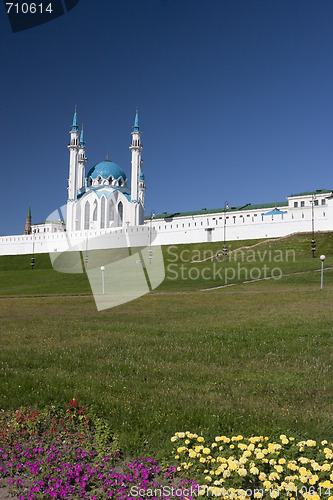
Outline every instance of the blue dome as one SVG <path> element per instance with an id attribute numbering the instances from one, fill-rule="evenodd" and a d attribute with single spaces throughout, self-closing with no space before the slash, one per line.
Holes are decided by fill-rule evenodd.
<path id="1" fill-rule="evenodd" d="M 113 162 L 108 160 L 104 160 L 96 165 L 88 171 L 87 178 L 91 177 L 92 179 L 96 179 L 100 175 L 103 179 L 107 179 L 111 176 L 118 180 L 121 176 L 125 182 L 126 178 L 127 179 L 126 175 L 121 168 L 117 164 Z"/>

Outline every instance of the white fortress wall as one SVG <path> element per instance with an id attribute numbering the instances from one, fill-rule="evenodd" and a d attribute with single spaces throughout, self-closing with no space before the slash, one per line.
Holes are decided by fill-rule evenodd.
<path id="1" fill-rule="evenodd" d="M 69 232 L 62 231 L 54 232 L 38 232 L 28 235 L 6 236 L 0 237 L 0 255 L 10 255 L 57 252 L 63 252 L 69 250 L 88 250 L 100 248 L 114 248 L 128 246 L 159 245 L 224 241 L 224 233 L 226 241 L 268 238 L 280 237 L 299 232 L 312 232 L 312 206 L 293 208 L 291 200 L 288 206 L 282 206 L 279 210 L 285 212 L 266 215 L 272 209 L 253 209 L 202 214 L 169 216 L 145 221 L 144 225 L 127 227 L 77 231 Z M 327 198 L 324 205 L 313 206 L 314 231 L 333 231 L 333 198 Z M 224 219 L 226 223 L 224 228 Z"/>

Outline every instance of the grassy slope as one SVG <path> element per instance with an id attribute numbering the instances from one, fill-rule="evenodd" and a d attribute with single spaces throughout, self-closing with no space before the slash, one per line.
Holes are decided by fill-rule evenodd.
<path id="1" fill-rule="evenodd" d="M 77 393 L 82 401 L 94 403 L 120 435 L 123 444 L 129 452 L 162 455 L 170 449 L 169 437 L 176 431 L 185 430 L 202 431 L 213 437 L 219 433 L 266 434 L 290 433 L 300 437 L 332 439 L 332 318 L 332 272 L 327 271 L 325 278 L 326 290 L 318 291 L 319 273 L 311 272 L 281 279 L 241 285 L 205 294 L 197 293 L 206 280 L 178 282 L 167 280 L 160 286 L 161 294 L 147 295 L 137 300 L 103 312 L 97 312 L 92 297 L 0 300 L 1 340 L 0 363 L 0 407 L 13 408 L 26 403 L 40 408 L 54 400 L 62 404 Z M 58 284 L 58 293 L 85 293 L 90 290 L 84 275 L 63 275 L 50 270 L 44 255 L 35 271 L 6 271 L 18 257 L 0 259 L 2 285 L 0 294 L 25 292 L 44 295 L 51 289 L 50 275 Z M 298 247 L 296 262 L 284 263 L 284 271 L 306 270 L 319 267 L 319 259 L 308 257 L 308 237 L 300 235 L 291 239 L 280 240 L 276 245 Z M 329 264 L 333 255 L 332 234 L 322 235 L 319 253 L 325 253 Z M 264 290 L 276 293 L 229 293 Z M 194 292 L 177 295 L 167 293 L 173 290 Z M 208 244 L 195 246 L 201 250 L 209 248 Z M 26 262 L 20 256 L 22 268 Z M 34 281 L 26 282 L 30 275 Z"/>
<path id="2" fill-rule="evenodd" d="M 256 277 L 270 276 L 273 270 L 277 268 L 284 274 L 306 272 L 301 276 L 294 275 L 277 280 L 266 281 L 265 288 L 276 287 L 293 284 L 297 286 L 317 286 L 319 277 L 315 270 L 319 270 L 321 264 L 319 258 L 313 259 L 310 249 L 311 234 L 302 234 L 279 239 L 274 241 L 254 240 L 232 242 L 228 243 L 228 251 L 227 262 L 217 262 L 215 258 L 199 263 L 191 263 L 191 261 L 205 258 L 222 250 L 222 242 L 172 246 L 163 248 L 166 276 L 158 291 L 194 291 L 229 284 L 238 284 Z M 75 295 L 92 294 L 86 274 L 67 274 L 56 272 L 52 268 L 48 254 L 38 254 L 36 258 L 35 270 L 31 272 L 30 263 L 31 255 L 0 257 L 0 297 L 13 296 Z M 333 266 L 333 233 L 317 233 L 317 257 L 323 253 L 326 255 L 325 267 Z M 326 271 L 325 284 L 333 284 L 333 272 Z M 236 252 L 240 248 L 244 249 L 240 252 Z M 262 270 L 266 265 L 266 273 Z M 246 285 L 247 289 L 254 285 Z M 275 275 L 280 276 L 276 270 Z M 250 247 L 247 251 L 246 246 Z"/>

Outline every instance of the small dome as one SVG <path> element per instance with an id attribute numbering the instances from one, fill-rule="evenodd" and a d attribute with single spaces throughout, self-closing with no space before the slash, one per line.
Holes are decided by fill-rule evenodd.
<path id="1" fill-rule="evenodd" d="M 107 179 L 111 176 L 117 180 L 121 177 L 124 181 L 127 179 L 126 175 L 121 168 L 117 164 L 113 162 L 108 160 L 104 160 L 96 165 L 88 171 L 87 178 L 91 177 L 93 180 L 98 178 L 100 175 L 102 179 Z"/>

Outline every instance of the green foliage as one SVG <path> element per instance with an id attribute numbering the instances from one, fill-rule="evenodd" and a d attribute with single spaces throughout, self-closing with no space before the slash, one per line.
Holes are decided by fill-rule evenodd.
<path id="1" fill-rule="evenodd" d="M 265 242 L 254 248 L 282 250 L 295 249 L 296 261 L 282 262 L 284 277 L 280 279 L 243 283 L 209 292 L 201 292 L 203 288 L 221 284 L 216 280 L 208 283 L 204 280 L 172 281 L 166 279 L 159 289 L 137 300 L 103 312 L 97 311 L 92 297 L 78 297 L 85 275 L 63 275 L 50 269 L 18 271 L 1 271 L 2 295 L 41 294 L 44 298 L 0 301 L 1 337 L 0 366 L 0 408 L 8 409 L 30 404 L 32 409 L 61 405 L 75 394 L 88 404 L 89 411 L 103 417 L 122 444 L 126 453 L 165 456 L 170 452 L 169 436 L 179 429 L 189 428 L 209 436 L 217 432 L 252 435 L 265 433 L 275 437 L 285 431 L 299 438 L 332 439 L 332 392 L 331 361 L 333 272 L 327 268 L 324 278 L 324 290 L 320 292 L 320 261 L 311 257 L 308 235 L 298 235 L 273 242 Z M 316 236 L 318 252 L 326 254 L 325 268 L 333 267 L 333 232 Z M 190 246 L 180 246 L 175 251 L 180 257 L 182 250 L 212 250 L 213 255 L 220 245 L 207 243 Z M 101 449 L 105 449 L 108 433 L 102 426 L 97 433 Z M 245 259 L 227 264 L 235 267 L 239 262 L 250 269 L 253 264 Z M 58 294 L 62 291 L 74 296 L 52 298 L 52 294 Z M 200 266 L 212 266 L 213 260 L 203 262 Z M 114 436 L 110 446 L 118 447 Z M 187 261 L 184 266 L 188 269 L 194 265 Z M 252 242 L 236 242 L 241 247 Z M 55 276 L 59 284 L 54 288 Z"/>

